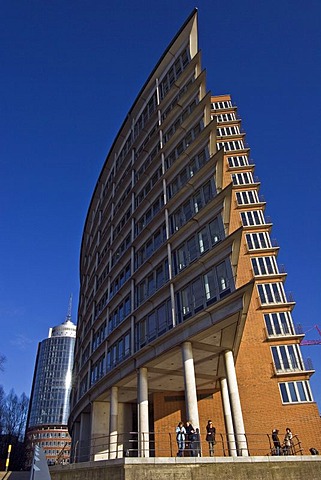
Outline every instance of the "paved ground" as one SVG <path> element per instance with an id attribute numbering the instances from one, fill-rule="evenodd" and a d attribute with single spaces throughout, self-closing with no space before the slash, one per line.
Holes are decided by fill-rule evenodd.
<path id="1" fill-rule="evenodd" d="M 8 471 L 10 472 L 0 472 L 0 480 L 29 480 L 30 478 L 30 473 L 29 471 L 25 472 L 25 471 L 12 472 Z"/>

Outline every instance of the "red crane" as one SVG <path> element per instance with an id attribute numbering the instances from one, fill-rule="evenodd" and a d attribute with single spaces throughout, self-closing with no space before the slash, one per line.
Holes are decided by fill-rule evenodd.
<path id="1" fill-rule="evenodd" d="M 314 329 L 316 329 L 320 337 L 320 339 L 318 340 L 305 340 L 303 339 L 300 343 L 301 346 L 314 345 L 321 345 L 321 331 L 318 325 L 314 325 L 308 332 Z"/>

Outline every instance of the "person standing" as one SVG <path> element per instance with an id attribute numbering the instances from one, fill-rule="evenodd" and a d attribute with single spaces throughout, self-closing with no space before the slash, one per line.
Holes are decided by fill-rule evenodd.
<path id="1" fill-rule="evenodd" d="M 185 428 L 183 422 L 179 422 L 178 426 L 176 428 L 176 438 L 178 449 L 178 451 L 177 456 L 181 457 L 183 456 L 183 452 L 185 448 L 186 429 Z"/>
<path id="2" fill-rule="evenodd" d="M 272 439 L 274 446 L 274 455 L 278 455 L 278 457 L 281 453 L 281 445 L 278 434 L 279 432 L 279 430 L 275 429 L 272 432 Z"/>
<path id="3" fill-rule="evenodd" d="M 292 441 L 293 435 L 290 428 L 288 427 L 287 426 L 284 440 L 284 445 L 285 453 L 286 455 L 290 455 L 292 452 Z"/>
<path id="4" fill-rule="evenodd" d="M 206 427 L 207 434 L 206 435 L 206 441 L 208 442 L 209 450 L 209 455 L 212 457 L 214 454 L 214 446 L 216 442 L 215 440 L 216 430 L 211 420 L 208 420 Z"/>
<path id="5" fill-rule="evenodd" d="M 195 430 L 193 426 L 190 421 L 187 421 L 186 424 L 186 449 L 187 447 L 190 451 L 190 456 L 194 457 L 194 443 L 193 445 L 194 440 Z"/>

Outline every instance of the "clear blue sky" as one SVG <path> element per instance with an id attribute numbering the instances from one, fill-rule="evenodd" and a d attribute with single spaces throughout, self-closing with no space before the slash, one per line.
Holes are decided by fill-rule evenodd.
<path id="1" fill-rule="evenodd" d="M 73 316 L 75 321 L 78 298 L 78 270 L 81 235 L 90 198 L 103 163 L 116 134 L 141 87 L 162 53 L 195 6 L 199 8 L 199 37 L 203 63 L 207 70 L 207 85 L 213 94 L 230 93 L 238 106 L 261 184 L 261 191 L 267 202 L 267 212 L 274 224 L 272 235 L 280 244 L 279 263 L 284 264 L 287 272 L 286 290 L 292 292 L 297 303 L 293 313 L 294 323 L 301 323 L 307 332 L 315 323 L 321 325 L 320 313 L 321 229 L 319 200 L 321 192 L 320 158 L 321 104 L 321 4 L 319 0 L 249 0 L 224 2 L 211 0 L 142 1 L 62 0 L 49 1 L 31 0 L 1 0 L 0 5 L 0 86 L 1 238 L 0 261 L 0 352 L 6 355 L 5 373 L 0 373 L 0 382 L 8 393 L 12 387 L 19 394 L 25 392 L 29 397 L 38 341 L 47 337 L 49 328 L 65 320 L 70 292 L 74 295 Z M 321 345 L 302 348 L 303 356 L 312 358 L 317 372 L 311 380 L 314 397 L 321 407 Z M 308 338 L 317 338 L 317 332 L 311 331 Z"/>

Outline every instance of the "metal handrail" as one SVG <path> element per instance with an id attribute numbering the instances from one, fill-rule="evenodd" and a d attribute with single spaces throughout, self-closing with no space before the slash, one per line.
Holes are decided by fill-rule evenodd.
<path id="1" fill-rule="evenodd" d="M 90 441 L 77 441 L 74 446 L 72 460 L 75 463 L 79 462 L 103 460 L 110 460 L 127 457 L 176 457 L 179 453 L 175 432 L 132 432 L 113 433 L 109 436 L 93 436 Z M 267 456 L 276 455 L 271 434 L 266 433 L 252 434 L 246 433 L 230 435 L 217 431 L 215 439 L 214 452 L 213 456 L 217 457 L 236 456 Z M 204 435 L 200 435 L 198 440 L 185 439 L 182 456 L 189 457 L 211 456 L 211 448 Z M 279 455 L 303 455 L 303 450 L 298 435 L 293 435 L 291 447 L 287 452 L 283 443 Z"/>

